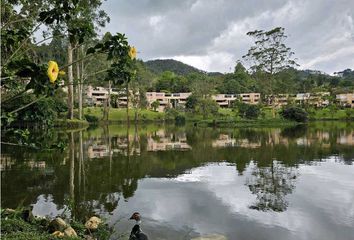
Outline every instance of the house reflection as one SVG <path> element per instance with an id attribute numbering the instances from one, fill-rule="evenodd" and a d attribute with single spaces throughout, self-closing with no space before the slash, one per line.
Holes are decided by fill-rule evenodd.
<path id="1" fill-rule="evenodd" d="M 101 158 L 109 156 L 109 146 L 107 145 L 101 145 L 95 144 L 93 145 L 88 147 L 88 151 L 87 149 L 88 156 L 90 159 L 95 158 Z"/>
<path id="2" fill-rule="evenodd" d="M 341 134 L 337 139 L 337 143 L 343 145 L 347 145 L 354 146 L 354 132 L 351 132 L 347 134 Z"/>
<path id="3" fill-rule="evenodd" d="M 329 148 L 337 144 L 342 145 L 354 146 L 354 132 L 352 131 L 346 132 L 346 131 L 338 133 L 337 135 L 332 135 L 326 131 L 322 131 L 308 132 L 298 133 L 294 135 L 291 132 L 290 135 L 288 129 L 280 130 L 282 129 L 274 129 L 265 133 L 259 132 L 255 132 L 253 136 L 243 137 L 234 134 L 228 133 L 220 133 L 217 138 L 213 140 L 211 144 L 213 148 L 223 148 L 232 147 L 249 148 L 253 149 L 262 147 L 263 146 L 270 146 L 283 145 L 288 147 L 290 144 L 294 144 L 298 146 L 303 146 L 320 145 L 324 148 Z M 257 138 L 253 137 L 257 135 Z"/>
<path id="4" fill-rule="evenodd" d="M 167 134 L 164 130 L 160 130 L 156 132 L 155 133 L 155 134 L 149 136 L 147 142 L 147 151 L 149 152 L 162 151 L 184 151 L 192 149 L 190 148 L 192 147 L 187 144 L 187 138 L 185 133 L 174 133 L 176 134 L 171 133 Z"/>
<path id="5" fill-rule="evenodd" d="M 87 152 L 88 158 L 92 159 L 97 158 L 104 158 L 114 154 L 121 154 L 127 156 L 140 155 L 142 151 L 152 152 L 163 151 L 186 151 L 191 149 L 191 146 L 187 142 L 186 133 L 168 133 L 164 130 L 160 130 L 153 133 L 149 133 L 144 136 L 144 139 L 146 139 L 146 144 L 144 144 L 144 148 L 143 150 L 140 143 L 141 141 L 141 136 L 127 135 L 129 136 L 118 136 L 110 137 L 110 141 L 106 141 L 106 144 L 101 138 L 90 138 L 89 144 L 87 148 Z"/>

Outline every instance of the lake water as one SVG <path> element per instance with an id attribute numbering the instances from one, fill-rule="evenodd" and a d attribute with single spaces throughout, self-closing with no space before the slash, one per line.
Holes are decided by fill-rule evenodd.
<path id="1" fill-rule="evenodd" d="M 53 217 L 59 214 L 73 214 L 76 218 L 83 219 L 95 213 L 105 218 L 115 230 L 114 239 L 121 234 L 128 233 L 133 225 L 128 219 L 132 212 L 139 211 L 143 217 L 142 228 L 152 239 L 192 239 L 199 236 L 218 235 L 220 239 L 241 240 L 247 239 L 354 240 L 354 123 L 337 122 L 311 123 L 308 127 L 275 128 L 218 129 L 168 126 L 132 126 L 128 129 L 124 126 L 104 126 L 76 132 L 53 131 L 37 132 L 32 137 L 35 143 L 54 143 L 63 142 L 67 144 L 65 150 L 40 150 L 3 145 L 1 158 L 2 208 L 33 205 L 34 214 Z"/>

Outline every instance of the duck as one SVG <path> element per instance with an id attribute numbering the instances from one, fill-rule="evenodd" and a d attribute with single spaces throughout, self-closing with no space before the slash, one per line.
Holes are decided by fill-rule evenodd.
<path id="1" fill-rule="evenodd" d="M 139 212 L 134 212 L 130 218 L 130 220 L 135 220 L 136 222 L 131 231 L 131 233 L 129 239 L 130 240 L 148 240 L 148 236 L 144 233 L 142 231 L 140 227 L 141 221 L 141 216 Z"/>

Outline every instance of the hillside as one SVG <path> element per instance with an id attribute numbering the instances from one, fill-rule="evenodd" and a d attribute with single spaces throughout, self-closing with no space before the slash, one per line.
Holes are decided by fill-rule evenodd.
<path id="1" fill-rule="evenodd" d="M 187 75 L 191 73 L 205 73 L 205 72 L 196 68 L 176 60 L 170 59 L 158 59 L 156 60 L 150 60 L 145 62 L 145 64 L 149 70 L 156 74 L 159 74 L 166 71 L 170 71 L 176 73 L 174 74 L 183 75 Z"/>

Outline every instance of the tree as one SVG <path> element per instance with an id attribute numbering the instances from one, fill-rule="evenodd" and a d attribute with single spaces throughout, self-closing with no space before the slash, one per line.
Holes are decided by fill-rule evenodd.
<path id="1" fill-rule="evenodd" d="M 277 27 L 269 31 L 259 30 L 252 31 L 247 33 L 247 35 L 252 37 L 256 40 L 254 45 L 249 49 L 247 54 L 242 57 L 251 63 L 251 68 L 254 72 L 258 71 L 262 71 L 267 73 L 272 76 L 273 74 L 290 67 L 298 65 L 292 57 L 295 53 L 291 51 L 291 48 L 287 47 L 284 42 L 287 37 L 284 32 L 285 29 L 281 27 Z"/>
<path id="2" fill-rule="evenodd" d="M 215 79 L 204 74 L 198 74 L 194 73 L 187 76 L 190 82 L 191 87 L 190 87 L 192 92 L 196 97 L 201 98 L 206 98 L 211 96 L 215 91 L 216 84 Z"/>
<path id="3" fill-rule="evenodd" d="M 63 34 L 67 33 L 68 40 L 67 51 L 68 98 L 68 118 L 73 119 L 74 98 L 73 96 L 74 90 L 74 79 L 73 68 L 74 58 L 73 54 L 75 48 L 79 48 L 79 45 L 84 42 L 85 38 L 92 37 L 95 35 L 95 26 L 103 27 L 109 19 L 104 11 L 99 9 L 102 3 L 102 0 L 79 0 L 81 1 L 73 0 L 64 1 L 58 0 L 49 0 L 48 9 L 40 13 L 39 16 L 40 20 L 46 23 L 50 27 L 58 31 L 59 29 Z M 79 67 L 77 67 L 77 79 L 81 79 Z M 79 88 L 80 95 L 82 95 L 81 87 Z M 79 49 L 78 56 L 80 55 Z"/>
<path id="4" fill-rule="evenodd" d="M 186 99 L 186 103 L 185 105 L 186 109 L 191 110 L 195 110 L 196 107 L 198 102 L 198 98 L 193 94 L 191 95 Z"/>
<path id="5" fill-rule="evenodd" d="M 283 118 L 293 121 L 302 122 L 306 122 L 308 119 L 308 113 L 303 109 L 298 107 L 290 106 L 283 109 L 280 114 L 281 114 Z"/>
<path id="6" fill-rule="evenodd" d="M 209 98 L 199 98 L 196 106 L 195 109 L 197 113 L 202 114 L 204 119 L 206 119 L 210 114 L 215 115 L 218 113 L 219 107 L 219 106 L 213 99 Z"/>
<path id="7" fill-rule="evenodd" d="M 222 78 L 222 82 L 221 83 L 217 88 L 220 93 L 233 94 L 249 92 L 253 92 L 257 91 L 257 88 L 255 80 L 251 77 L 245 68 L 240 61 L 238 61 L 235 67 L 235 69 L 234 73 L 225 74 Z"/>
<path id="8" fill-rule="evenodd" d="M 259 167 L 255 166 L 252 172 L 252 177 L 248 179 L 246 184 L 251 192 L 251 193 L 256 195 L 257 197 L 256 203 L 255 203 L 249 207 L 252 209 L 263 211 L 267 211 L 272 210 L 276 212 L 282 212 L 286 210 L 288 206 L 288 202 L 285 197 L 292 192 L 295 187 L 295 182 L 297 178 L 298 174 L 295 168 L 290 167 L 286 167 L 276 161 L 272 160 L 271 166 L 267 167 Z"/>
<path id="9" fill-rule="evenodd" d="M 294 59 L 292 58 L 294 54 L 289 47 L 285 46 L 285 41 L 287 37 L 285 34 L 285 29 L 281 27 L 277 27 L 269 31 L 259 30 L 252 31 L 247 33 L 247 35 L 253 37 L 255 40 L 255 45 L 249 49 L 247 54 L 242 57 L 251 64 L 251 69 L 254 73 L 258 72 L 261 80 L 267 82 L 267 88 L 265 91 L 269 94 L 274 95 L 274 88 L 273 84 L 274 78 L 274 74 L 288 68 L 293 67 L 298 65 Z M 275 116 L 274 107 L 273 108 L 273 117 Z"/>
<path id="10" fill-rule="evenodd" d="M 155 112 L 160 105 L 160 102 L 157 100 L 151 103 L 151 107 L 152 107 Z"/>
<path id="11" fill-rule="evenodd" d="M 258 118 L 260 114 L 260 110 L 259 106 L 255 105 L 251 105 L 241 102 L 237 101 L 239 102 L 234 103 L 234 108 L 237 109 L 240 117 L 250 119 L 256 119 Z"/>

